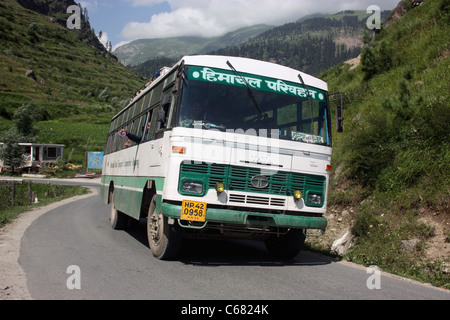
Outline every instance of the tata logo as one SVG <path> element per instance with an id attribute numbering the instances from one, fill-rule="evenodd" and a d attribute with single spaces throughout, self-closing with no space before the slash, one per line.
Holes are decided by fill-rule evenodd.
<path id="1" fill-rule="evenodd" d="M 260 189 L 262 189 L 266 188 L 269 184 L 269 179 L 264 176 L 260 175 L 257 175 L 257 176 L 252 177 L 251 182 L 253 187 Z"/>

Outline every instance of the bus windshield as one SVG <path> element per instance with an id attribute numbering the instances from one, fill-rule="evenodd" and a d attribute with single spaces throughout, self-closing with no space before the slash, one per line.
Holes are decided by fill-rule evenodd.
<path id="1" fill-rule="evenodd" d="M 307 89 L 303 85 L 266 77 L 242 73 L 235 71 L 193 66 L 185 66 L 185 78 L 182 85 L 182 95 L 178 113 L 177 126 L 182 127 L 201 128 L 205 130 L 216 129 L 221 131 L 242 133 L 269 137 L 273 137 L 275 132 L 280 139 L 330 146 L 330 127 L 326 95 L 325 91 L 311 87 Z M 307 98 L 308 91 L 311 99 Z"/>

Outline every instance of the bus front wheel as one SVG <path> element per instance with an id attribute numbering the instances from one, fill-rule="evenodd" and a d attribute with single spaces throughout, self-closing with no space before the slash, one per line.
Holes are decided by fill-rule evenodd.
<path id="1" fill-rule="evenodd" d="M 157 212 L 156 207 L 156 194 L 151 201 L 148 213 L 147 226 L 147 235 L 150 249 L 154 257 L 161 260 L 168 260 L 176 257 L 180 250 L 182 237 L 181 231 L 178 225 L 169 225 L 167 217 Z"/>

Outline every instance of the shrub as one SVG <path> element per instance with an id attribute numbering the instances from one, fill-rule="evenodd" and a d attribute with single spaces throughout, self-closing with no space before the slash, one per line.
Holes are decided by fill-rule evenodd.
<path id="1" fill-rule="evenodd" d="M 383 40 L 372 46 L 365 46 L 362 52 L 361 59 L 362 70 L 365 75 L 364 79 L 367 80 L 371 79 L 374 76 L 390 70 L 393 65 L 392 56 L 392 50 L 390 45 L 387 41 Z"/>

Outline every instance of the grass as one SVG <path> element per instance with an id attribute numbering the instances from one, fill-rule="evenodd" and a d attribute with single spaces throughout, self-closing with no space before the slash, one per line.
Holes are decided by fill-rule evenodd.
<path id="1" fill-rule="evenodd" d="M 416 204 L 421 201 L 420 198 L 411 198 L 411 192 L 405 191 L 402 198 L 398 196 L 388 200 L 385 194 L 374 194 L 371 201 L 359 207 L 351 232 L 358 237 L 357 245 L 345 256 L 354 262 L 367 266 L 376 265 L 385 271 L 442 287 L 450 289 L 450 276 L 443 271 L 444 261 L 439 260 L 428 261 L 424 258 L 428 240 L 435 236 L 435 227 L 418 219 L 421 214 L 422 208 Z M 413 239 L 417 241 L 414 247 L 408 250 L 404 248 L 403 241 Z"/>
<path id="2" fill-rule="evenodd" d="M 435 184 L 441 184 L 441 192 L 447 192 L 449 167 L 445 165 L 449 156 L 449 148 L 448 139 L 450 134 L 448 104 L 449 97 L 448 86 L 450 82 L 448 53 L 450 49 L 448 34 L 449 28 L 447 23 L 448 15 L 439 10 L 440 0 L 414 9 L 403 18 L 382 31 L 378 36 L 375 48 L 382 40 L 390 49 L 392 66 L 387 70 L 379 71 L 368 80 L 364 80 L 365 75 L 361 68 L 350 71 L 348 66 L 342 64 L 327 71 L 321 75 L 329 83 L 331 90 L 343 91 L 346 103 L 345 118 L 345 134 L 334 136 L 334 157 L 335 167 L 342 165 L 349 174 L 359 183 L 375 188 L 387 190 L 397 189 L 402 186 L 413 186 L 417 183 L 437 179 Z"/>
<path id="3" fill-rule="evenodd" d="M 5 102 L 32 100 L 36 102 L 47 102 L 81 104 L 87 104 L 99 102 L 98 96 L 107 86 L 109 90 L 109 101 L 114 97 L 121 99 L 127 98 L 146 82 L 143 78 L 132 72 L 116 61 L 114 57 L 89 45 L 81 38 L 77 30 L 71 31 L 39 14 L 24 9 L 14 1 L 7 0 L 0 3 L 0 100 L 5 108 L 9 105 Z M 36 80 L 25 77 L 25 70 L 33 70 L 36 76 Z"/>
<path id="4" fill-rule="evenodd" d="M 88 188 L 76 186 L 68 186 L 44 184 L 31 183 L 31 190 L 38 199 L 39 203 L 34 203 L 34 199 L 32 199 L 32 205 L 29 204 L 29 195 L 28 191 L 29 185 L 28 183 L 24 183 L 20 184 L 16 184 L 16 195 L 14 205 L 12 202 L 12 187 L 0 187 L 0 228 L 3 227 L 17 217 L 20 213 L 28 211 L 36 207 L 44 206 L 64 199 L 86 194 L 90 191 Z"/>
<path id="5" fill-rule="evenodd" d="M 78 122 L 74 119 L 64 119 L 41 122 L 37 124 L 40 133 L 39 135 L 42 140 L 52 143 L 64 144 L 66 147 L 64 151 L 65 154 L 63 158 L 66 161 L 79 164 L 83 164 L 85 160 L 85 151 L 103 151 L 105 144 L 107 135 L 109 131 L 109 120 L 104 122 L 96 121 L 100 123 L 92 123 L 92 119 Z"/>
<path id="6" fill-rule="evenodd" d="M 0 2 L 0 134 L 12 127 L 12 119 L 15 111 L 24 104 L 31 102 L 45 110 L 45 120 L 36 125 L 40 130 L 37 143 L 61 143 L 66 145 L 64 159 L 79 164 L 83 164 L 85 151 L 103 151 L 110 119 L 129 101 L 129 97 L 148 81 L 120 64 L 108 53 L 91 46 L 82 38 L 79 30 L 69 30 L 45 16 L 23 8 L 16 1 L 7 0 Z M 25 76 L 26 70 L 33 70 L 36 77 L 35 81 Z"/>
<path id="7" fill-rule="evenodd" d="M 334 135 L 333 167 L 338 168 L 333 174 L 330 186 L 329 205 L 352 206 L 356 212 L 352 228 L 353 234 L 357 235 L 357 243 L 345 258 L 367 266 L 376 265 L 385 271 L 450 289 L 450 276 L 442 270 L 450 257 L 446 261 L 425 259 L 425 253 L 429 241 L 436 235 L 434 227 L 423 222 L 423 218 L 430 214 L 449 221 L 448 204 L 450 200 L 450 117 L 448 85 L 450 81 L 449 66 L 449 13 L 444 1 L 429 1 L 411 11 L 402 18 L 381 31 L 373 45 L 376 60 L 385 62 L 383 66 L 372 68 L 373 73 L 369 78 L 361 66 L 351 71 L 348 65 L 342 64 L 324 72 L 321 77 L 330 84 L 330 91 L 344 91 L 345 103 L 344 122 L 345 132 L 341 135 Z M 418 239 L 417 245 L 410 251 L 402 249 L 402 240 Z"/>

